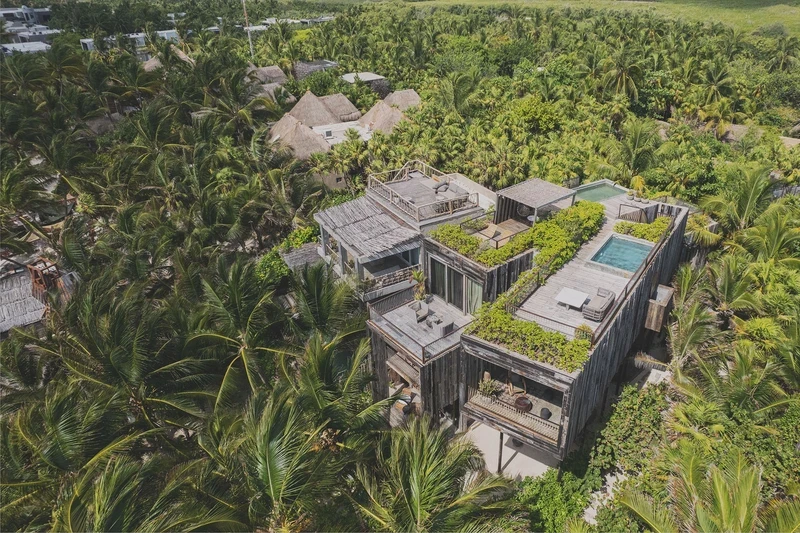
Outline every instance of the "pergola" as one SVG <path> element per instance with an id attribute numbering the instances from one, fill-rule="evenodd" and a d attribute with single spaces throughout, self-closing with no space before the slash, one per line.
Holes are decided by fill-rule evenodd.
<path id="1" fill-rule="evenodd" d="M 497 202 L 494 223 L 499 224 L 506 220 L 514 218 L 526 218 L 534 223 L 540 209 L 568 198 L 572 199 L 570 205 L 574 204 L 575 191 L 540 179 L 534 178 L 509 187 L 497 192 Z M 532 209 L 532 215 L 523 215 L 525 208 Z"/>

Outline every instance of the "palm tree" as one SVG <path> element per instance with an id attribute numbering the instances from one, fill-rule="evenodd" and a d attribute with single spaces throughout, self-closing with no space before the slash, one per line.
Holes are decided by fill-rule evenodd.
<path id="1" fill-rule="evenodd" d="M 291 402 L 286 390 L 278 387 L 270 395 L 260 392 L 251 398 L 244 415 L 214 421 L 200 437 L 200 446 L 210 457 L 197 473 L 198 499 L 212 505 L 218 503 L 233 511 L 239 521 L 247 524 L 246 529 L 262 531 L 311 531 L 317 523 L 336 522 L 334 518 L 319 513 L 320 505 L 341 490 L 339 475 L 342 467 L 342 460 L 327 448 L 320 446 L 320 436 L 325 428 L 324 424 L 309 423 L 298 403 Z"/>
<path id="2" fill-rule="evenodd" d="M 320 444 L 335 450 L 340 448 L 357 453 L 362 459 L 371 438 L 379 430 L 387 429 L 386 414 L 389 407 L 396 401 L 397 397 L 393 396 L 374 403 L 367 399 L 366 393 L 373 377 L 364 371 L 370 348 L 368 343 L 364 338 L 353 351 L 340 335 L 327 342 L 319 332 L 312 334 L 302 351 L 276 350 L 279 355 L 279 366 L 284 378 L 291 388 L 297 402 L 316 424 L 324 424 L 325 428 L 320 438 Z"/>
<path id="3" fill-rule="evenodd" d="M 642 76 L 642 67 L 635 52 L 628 45 L 623 43 L 615 53 L 607 59 L 605 67 L 605 73 L 603 77 L 603 85 L 615 95 L 624 95 L 633 101 L 637 101 L 639 92 L 638 87 L 641 82 Z"/>
<path id="4" fill-rule="evenodd" d="M 292 310 L 293 318 L 288 324 L 291 336 L 305 340 L 312 332 L 318 332 L 330 339 L 336 335 L 347 337 L 354 335 L 363 330 L 363 317 L 360 312 L 357 298 L 350 285 L 336 277 L 331 267 L 323 263 L 308 265 L 292 274 L 290 284 L 295 303 Z"/>
<path id="5" fill-rule="evenodd" d="M 283 312 L 273 300 L 273 292 L 261 290 L 261 285 L 256 278 L 252 263 L 237 260 L 230 266 L 220 257 L 214 279 L 203 281 L 205 304 L 200 318 L 202 330 L 188 339 L 189 346 L 199 346 L 201 340 L 206 342 L 208 350 L 218 345 L 223 350 L 221 355 L 225 368 L 223 378 L 215 397 L 215 410 L 232 405 L 270 383 L 274 374 L 274 363 L 267 355 L 271 337 L 276 339 L 277 327 L 283 321 Z"/>
<path id="6" fill-rule="evenodd" d="M 686 361 L 701 354 L 719 337 L 719 333 L 715 317 L 705 306 L 702 302 L 695 301 L 682 308 L 677 307 L 673 313 L 674 320 L 670 325 L 668 332 L 668 339 L 674 367 L 679 368 L 683 366 Z"/>
<path id="7" fill-rule="evenodd" d="M 782 36 L 777 39 L 770 63 L 770 71 L 787 71 L 800 64 L 800 40 L 796 37 Z"/>
<path id="8" fill-rule="evenodd" d="M 446 429 L 433 427 L 428 417 L 412 418 L 406 427 L 397 428 L 384 437 L 384 442 L 376 448 L 375 469 L 359 464 L 356 477 L 365 496 L 354 498 L 354 505 L 369 527 L 381 531 L 410 532 L 461 530 L 468 527 L 474 530 L 492 530 L 505 520 L 509 520 L 508 512 L 513 509 L 508 499 L 511 487 L 507 478 L 486 473 L 481 452 L 462 436 L 451 439 Z"/>
<path id="9" fill-rule="evenodd" d="M 719 194 L 705 198 L 701 203 L 704 209 L 712 213 L 727 231 L 741 230 L 750 226 L 756 219 L 769 205 L 772 199 L 772 192 L 774 185 L 770 177 L 771 168 L 764 166 L 754 166 L 750 167 L 734 166 L 729 171 L 725 186 Z"/>
<path id="10" fill-rule="evenodd" d="M 657 533 L 734 531 L 750 533 L 796 530 L 800 525 L 800 500 L 775 500 L 765 503 L 760 497 L 761 477 L 760 469 L 748 463 L 741 453 L 731 455 L 718 465 L 711 464 L 699 449 L 693 447 L 685 441 L 681 441 L 680 445 L 669 454 L 670 468 L 670 480 L 667 500 L 663 503 L 652 502 L 643 493 L 630 491 L 623 493 L 619 500 L 643 521 L 649 529 Z"/>
<path id="11" fill-rule="evenodd" d="M 704 100 L 705 104 L 710 104 L 718 101 L 725 97 L 732 95 L 734 89 L 733 86 L 734 81 L 726 65 L 720 61 L 715 61 L 707 64 L 703 73 L 703 78 L 701 82 L 705 96 Z"/>
<path id="12" fill-rule="evenodd" d="M 757 311 L 760 306 L 758 294 L 753 291 L 755 278 L 751 266 L 737 254 L 727 254 L 720 261 L 707 264 L 708 284 L 706 288 L 709 300 L 721 320 L 728 323 L 736 313 L 745 313 Z"/>
<path id="13" fill-rule="evenodd" d="M 616 180 L 625 185 L 630 185 L 633 179 L 657 163 L 657 149 L 660 141 L 653 122 L 633 119 L 627 121 L 623 126 L 623 133 L 621 141 L 612 141 L 608 149 L 608 156 L 607 161 L 594 161 L 591 168 L 600 175 Z"/>

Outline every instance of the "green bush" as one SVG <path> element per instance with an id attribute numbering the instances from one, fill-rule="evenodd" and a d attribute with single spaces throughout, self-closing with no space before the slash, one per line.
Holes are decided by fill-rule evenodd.
<path id="1" fill-rule="evenodd" d="M 558 269 L 572 257 L 579 246 L 598 231 L 603 222 L 604 208 L 598 203 L 581 201 L 570 207 L 561 211 L 551 218 L 536 224 L 530 229 L 516 235 L 507 243 L 499 248 L 480 249 L 481 241 L 478 237 L 467 234 L 463 228 L 452 224 L 445 224 L 430 234 L 433 239 L 467 257 L 487 267 L 497 266 L 530 249 L 537 248 L 537 264 L 553 263 L 553 271 Z"/>
<path id="2" fill-rule="evenodd" d="M 287 250 L 298 248 L 305 244 L 316 241 L 319 234 L 319 230 L 318 226 L 306 226 L 308 227 L 297 228 L 290 232 L 281 244 L 282 249 Z"/>
<path id="3" fill-rule="evenodd" d="M 286 276 L 290 273 L 288 267 L 278 252 L 278 246 L 268 252 L 259 259 L 255 267 L 256 277 L 261 281 L 270 284 L 277 284 Z"/>
<path id="4" fill-rule="evenodd" d="M 625 387 L 606 426 L 602 431 L 597 444 L 592 452 L 592 464 L 604 471 L 609 471 L 615 468 L 621 468 L 627 472 L 638 473 L 643 471 L 647 465 L 651 463 L 659 442 L 661 442 L 663 421 L 662 413 L 668 408 L 664 385 L 650 386 L 640 390 L 634 384 Z"/>
<path id="5" fill-rule="evenodd" d="M 590 344 L 589 340 L 576 340 L 568 341 L 564 335 L 556 332 L 546 331 L 534 322 L 516 319 L 501 304 L 482 307 L 476 319 L 469 327 L 468 331 L 484 340 L 500 345 L 535 360 L 551 364 L 568 372 L 579 370 L 588 358 Z"/>
<path id="6" fill-rule="evenodd" d="M 562 533 L 567 520 L 580 514 L 588 504 L 590 491 L 586 490 L 584 481 L 571 472 L 564 472 L 559 480 L 558 469 L 549 469 L 545 474 L 537 478 L 527 478 L 522 482 L 518 496 L 518 500 L 529 513 L 528 518 L 530 522 L 528 529 L 532 531 L 551 533 Z"/>
<path id="7" fill-rule="evenodd" d="M 637 238 L 654 242 L 658 242 L 664 234 L 668 227 L 670 222 L 670 217 L 658 217 L 651 223 L 640 223 L 625 221 L 617 222 L 614 227 L 615 232 L 622 234 L 630 235 Z"/>
<path id="8" fill-rule="evenodd" d="M 481 242 L 479 238 L 472 235 L 467 234 L 465 230 L 458 225 L 450 224 L 445 224 L 430 233 L 433 239 L 467 257 L 472 257 L 478 249 Z"/>

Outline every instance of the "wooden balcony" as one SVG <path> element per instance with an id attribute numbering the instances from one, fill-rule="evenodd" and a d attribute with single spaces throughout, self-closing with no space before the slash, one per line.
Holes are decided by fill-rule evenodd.
<path id="1" fill-rule="evenodd" d="M 555 422 L 541 418 L 532 412 L 521 410 L 514 405 L 514 397 L 506 393 L 493 397 L 485 396 L 470 386 L 469 391 L 470 397 L 465 407 L 492 417 L 497 417 L 500 421 L 514 426 L 523 433 L 533 433 L 537 438 L 542 439 L 551 444 L 558 446 L 561 426 Z M 539 402 L 534 401 L 534 410 Z"/>

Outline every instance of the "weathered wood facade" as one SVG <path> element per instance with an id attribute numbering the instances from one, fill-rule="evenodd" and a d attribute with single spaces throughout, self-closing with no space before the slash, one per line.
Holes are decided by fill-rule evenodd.
<path id="1" fill-rule="evenodd" d="M 461 387 L 460 400 L 462 414 L 479 420 L 553 455 L 562 460 L 595 411 L 601 407 L 607 390 L 644 326 L 650 305 L 659 285 L 669 283 L 679 263 L 688 213 L 686 209 L 675 212 L 671 230 L 653 250 L 633 277 L 618 302 L 595 332 L 590 357 L 581 370 L 569 373 L 470 335 L 462 335 L 463 356 L 460 382 L 466 385 Z M 562 428 L 556 444 L 501 417 L 493 416 L 469 406 L 468 387 L 476 387 L 486 363 L 496 365 L 563 393 L 561 418 L 558 422 Z"/>
<path id="2" fill-rule="evenodd" d="M 511 287 L 521 274 L 531 268 L 535 252 L 531 250 L 526 251 L 495 267 L 486 267 L 427 237 L 423 241 L 420 263 L 428 274 L 430 270 L 430 260 L 432 256 L 449 267 L 457 270 L 473 281 L 483 286 L 483 302 L 491 302 Z"/>

